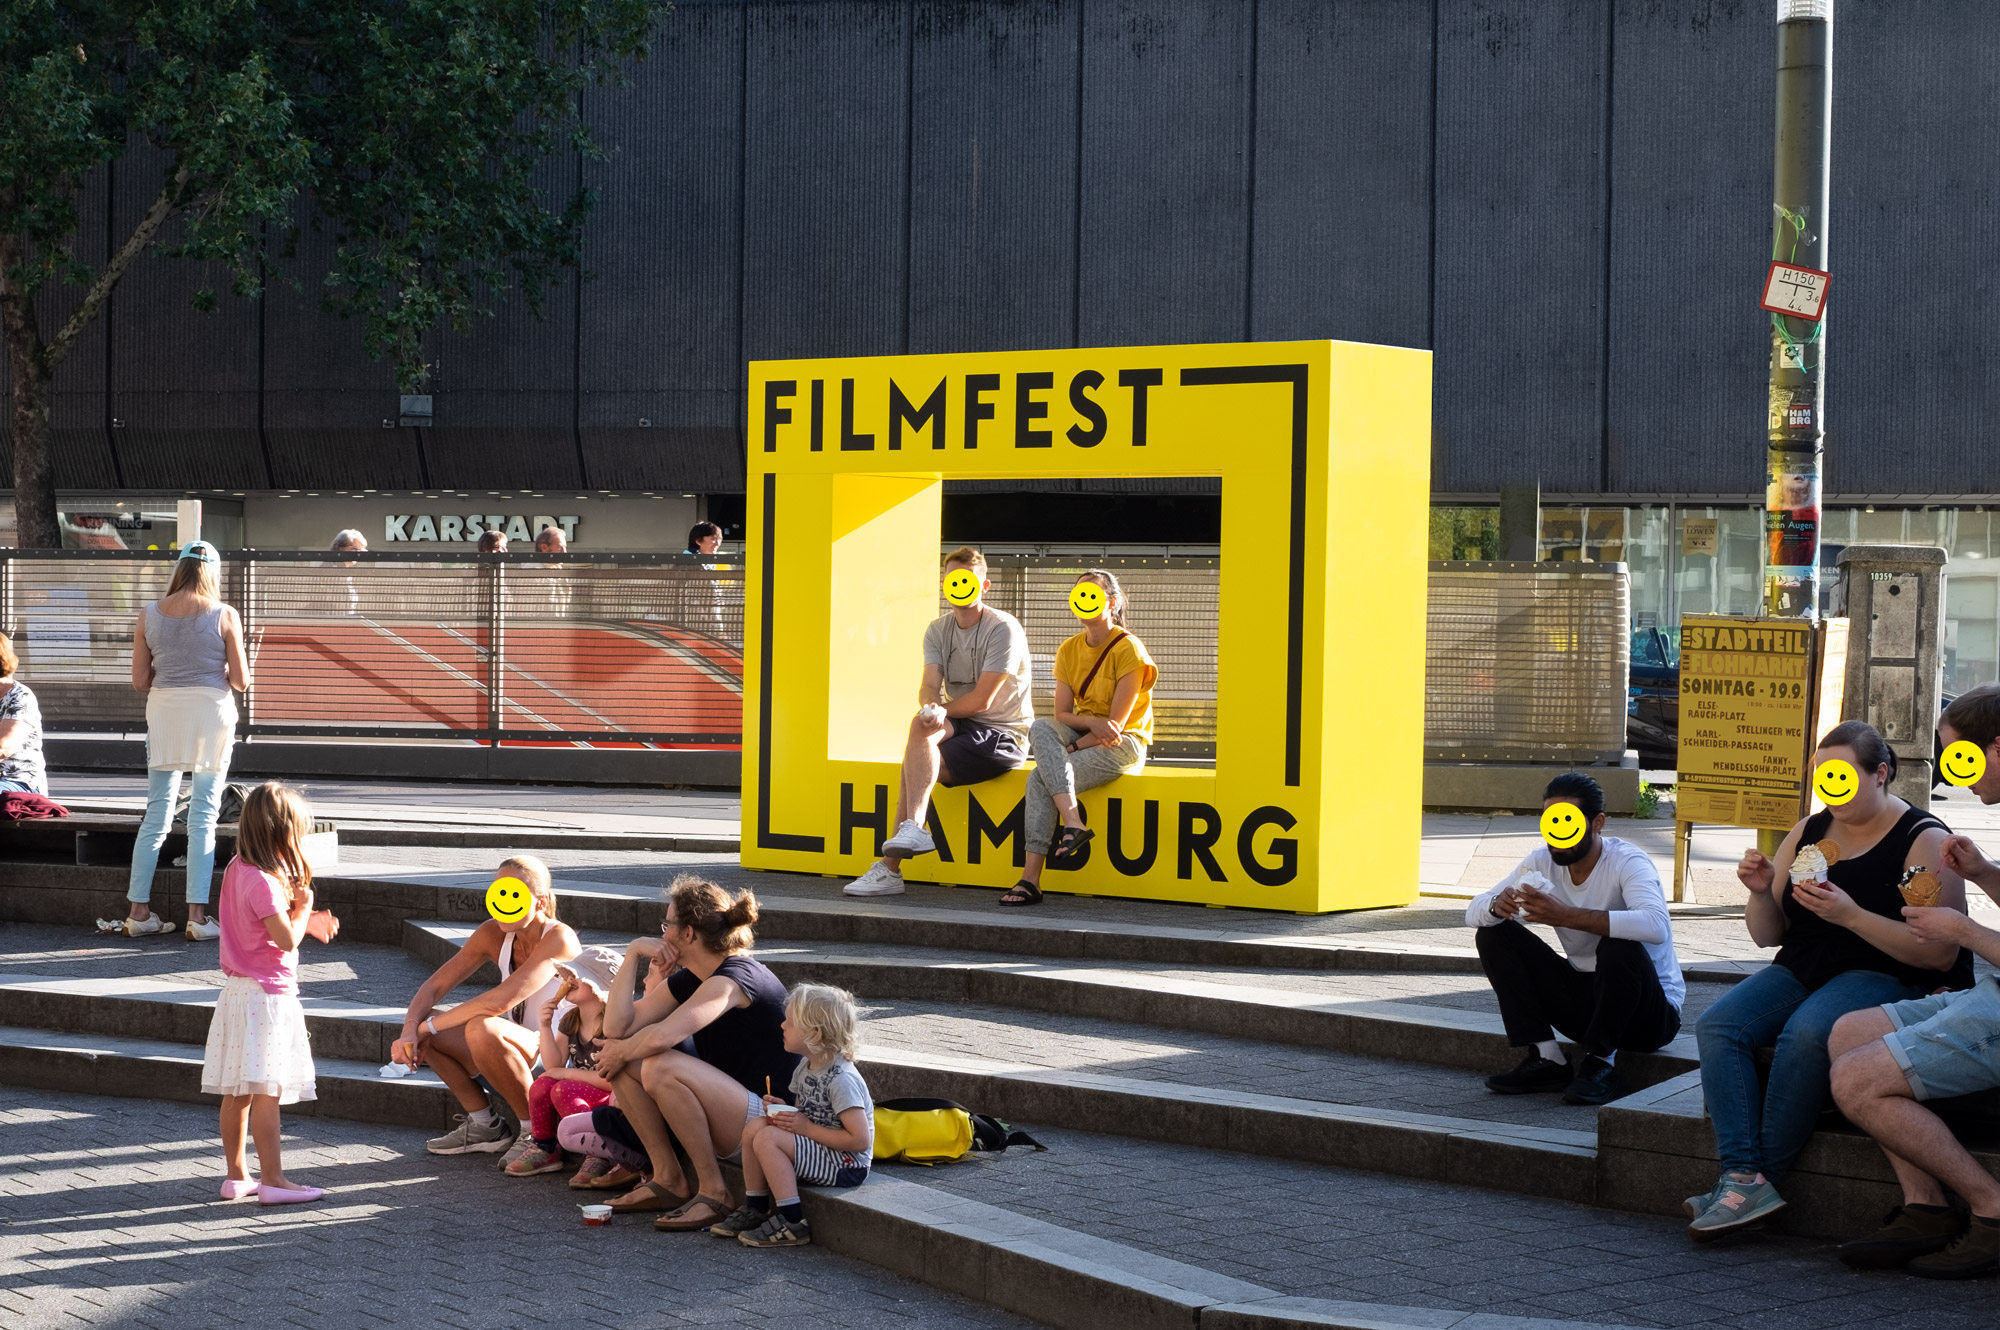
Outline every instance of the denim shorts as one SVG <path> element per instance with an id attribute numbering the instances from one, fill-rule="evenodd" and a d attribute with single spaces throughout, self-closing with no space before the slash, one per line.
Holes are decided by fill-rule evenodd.
<path id="1" fill-rule="evenodd" d="M 2000 978 L 1988 977 L 1969 989 L 1889 1004 L 1882 1007 L 1895 1027 L 1884 1040 L 1918 1100 L 1953 1098 L 2000 1086 Z"/>

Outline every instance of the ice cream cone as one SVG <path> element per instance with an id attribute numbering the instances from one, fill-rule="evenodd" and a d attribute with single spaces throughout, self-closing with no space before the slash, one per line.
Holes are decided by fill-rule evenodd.
<path id="1" fill-rule="evenodd" d="M 1937 875 L 1929 870 L 1918 870 L 1901 887 L 1901 893 L 1907 905 L 1915 907 L 1935 907 L 1941 898 L 1942 884 Z"/>

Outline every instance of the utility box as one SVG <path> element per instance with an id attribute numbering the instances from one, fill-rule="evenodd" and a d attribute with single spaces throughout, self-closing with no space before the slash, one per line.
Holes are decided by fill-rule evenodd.
<path id="1" fill-rule="evenodd" d="M 1897 758 L 1898 774 L 1891 790 L 1915 807 L 1927 810 L 1933 781 L 1934 733 L 1940 708 L 1943 631 L 1943 568 L 1948 552 L 1937 546 L 1856 545 L 1840 552 L 1840 603 L 1834 609 L 1852 621 L 1846 668 L 1843 719 L 1865 719 L 1887 739 Z"/>

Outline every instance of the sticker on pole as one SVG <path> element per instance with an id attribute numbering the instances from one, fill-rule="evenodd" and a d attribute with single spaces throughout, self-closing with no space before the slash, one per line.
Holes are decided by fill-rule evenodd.
<path id="1" fill-rule="evenodd" d="M 1816 323 L 1822 318 L 1829 278 L 1827 272 L 1775 261 L 1770 264 L 1761 304 L 1765 311 Z"/>

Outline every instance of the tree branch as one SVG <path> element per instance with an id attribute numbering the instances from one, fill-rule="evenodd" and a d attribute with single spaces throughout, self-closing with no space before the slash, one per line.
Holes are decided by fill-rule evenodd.
<path id="1" fill-rule="evenodd" d="M 121 248 L 105 265 L 70 318 L 43 350 L 44 363 L 52 370 L 84 328 L 90 324 L 124 273 L 149 246 L 176 210 L 189 179 L 189 171 L 182 166 L 164 183 L 161 191 Z"/>

